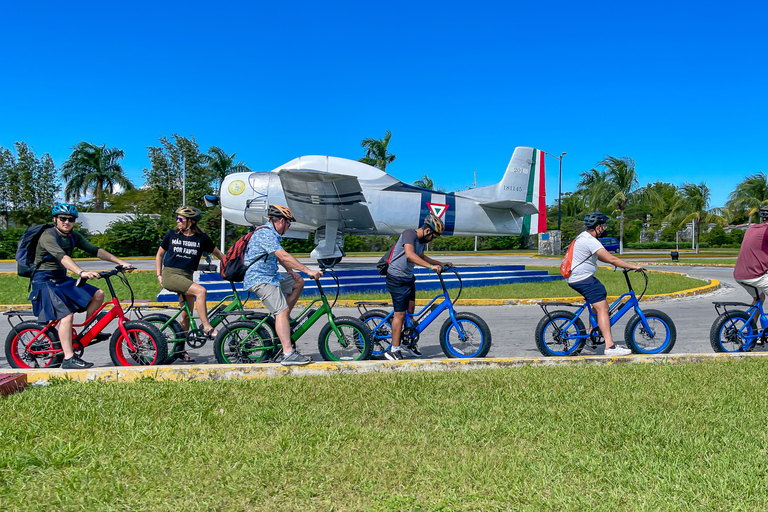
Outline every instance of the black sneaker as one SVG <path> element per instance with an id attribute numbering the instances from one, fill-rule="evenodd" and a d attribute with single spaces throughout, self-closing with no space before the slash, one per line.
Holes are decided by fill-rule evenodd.
<path id="1" fill-rule="evenodd" d="M 404 360 L 405 358 L 405 354 L 404 354 L 402 349 L 400 350 L 392 350 L 391 348 L 391 350 L 385 353 L 385 357 L 390 360 L 396 361 L 397 360 Z"/>
<path id="2" fill-rule="evenodd" d="M 411 344 L 413 345 L 403 345 L 400 350 L 403 350 L 415 357 L 422 357 L 422 353 L 418 350 L 418 348 L 416 344 Z"/>
<path id="3" fill-rule="evenodd" d="M 94 364 L 84 361 L 75 354 L 72 358 L 63 360 L 61 366 L 62 369 L 86 369 L 94 366 Z"/>

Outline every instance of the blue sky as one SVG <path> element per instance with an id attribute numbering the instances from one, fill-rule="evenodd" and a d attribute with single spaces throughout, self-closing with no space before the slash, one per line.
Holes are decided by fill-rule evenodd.
<path id="1" fill-rule="evenodd" d="M 766 169 L 766 3 L 751 2 L 459 2 L 207 2 L 0 2 L 2 65 L 0 69 L 0 147 L 23 140 L 61 165 L 80 140 L 122 148 L 127 153 L 122 165 L 136 185 L 142 183 L 142 169 L 148 166 L 147 147 L 174 133 L 195 137 L 203 150 L 216 144 L 257 170 L 270 170 L 300 155 L 319 154 L 356 159 L 363 156 L 360 140 L 393 132 L 390 149 L 398 158 L 387 170 L 409 184 L 426 173 L 448 191 L 469 187 L 476 169 L 478 186 L 498 183 L 515 146 L 532 146 L 554 154 L 567 153 L 563 161 L 563 191 L 574 190 L 579 175 L 607 155 L 634 157 L 642 185 L 659 179 L 677 184 L 705 181 L 712 190 L 712 206 L 721 206 L 740 179 Z M 557 160 L 547 158 L 548 203 L 553 203 L 557 192 Z"/>

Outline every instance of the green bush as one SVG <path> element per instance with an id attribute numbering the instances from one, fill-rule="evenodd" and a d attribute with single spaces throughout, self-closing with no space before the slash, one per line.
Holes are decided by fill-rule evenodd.
<path id="1" fill-rule="evenodd" d="M 175 220 L 168 217 L 163 217 L 159 219 L 154 219 L 147 216 L 141 215 L 132 220 L 122 220 L 111 223 L 103 234 L 93 236 L 90 242 L 119 257 L 144 256 L 151 256 L 155 254 L 166 232 L 175 227 Z"/>
<path id="2" fill-rule="evenodd" d="M 10 228 L 5 230 L 0 231 L 0 259 L 14 259 L 16 250 L 23 231 L 20 229 Z"/>

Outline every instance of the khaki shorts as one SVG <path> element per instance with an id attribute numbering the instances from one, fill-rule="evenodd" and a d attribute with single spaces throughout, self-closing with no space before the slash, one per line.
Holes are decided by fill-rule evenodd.
<path id="1" fill-rule="evenodd" d="M 180 294 L 186 294 L 190 287 L 194 284 L 193 280 L 194 272 L 164 266 L 162 270 L 162 282 L 163 286 L 166 290 Z"/>
<path id="2" fill-rule="evenodd" d="M 746 289 L 753 299 L 758 299 L 760 292 L 768 296 L 768 275 L 764 275 L 756 278 L 746 279 L 736 279 L 736 282 Z"/>
<path id="3" fill-rule="evenodd" d="M 285 296 L 291 293 L 295 282 L 293 276 L 287 275 L 280 283 L 280 287 L 266 283 L 259 283 L 250 288 L 249 291 L 254 292 L 259 298 L 270 313 L 276 315 L 288 308 L 288 305 Z"/>

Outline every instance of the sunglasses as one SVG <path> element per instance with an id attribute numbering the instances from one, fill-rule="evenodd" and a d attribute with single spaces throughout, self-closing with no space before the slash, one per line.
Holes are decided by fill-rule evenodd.
<path id="1" fill-rule="evenodd" d="M 177 217 L 176 221 L 179 222 L 184 222 L 186 219 L 183 217 Z"/>
<path id="2" fill-rule="evenodd" d="M 62 216 L 58 216 L 58 219 L 62 222 L 66 222 L 73 223 L 77 220 L 76 219 L 75 217 Z"/>

